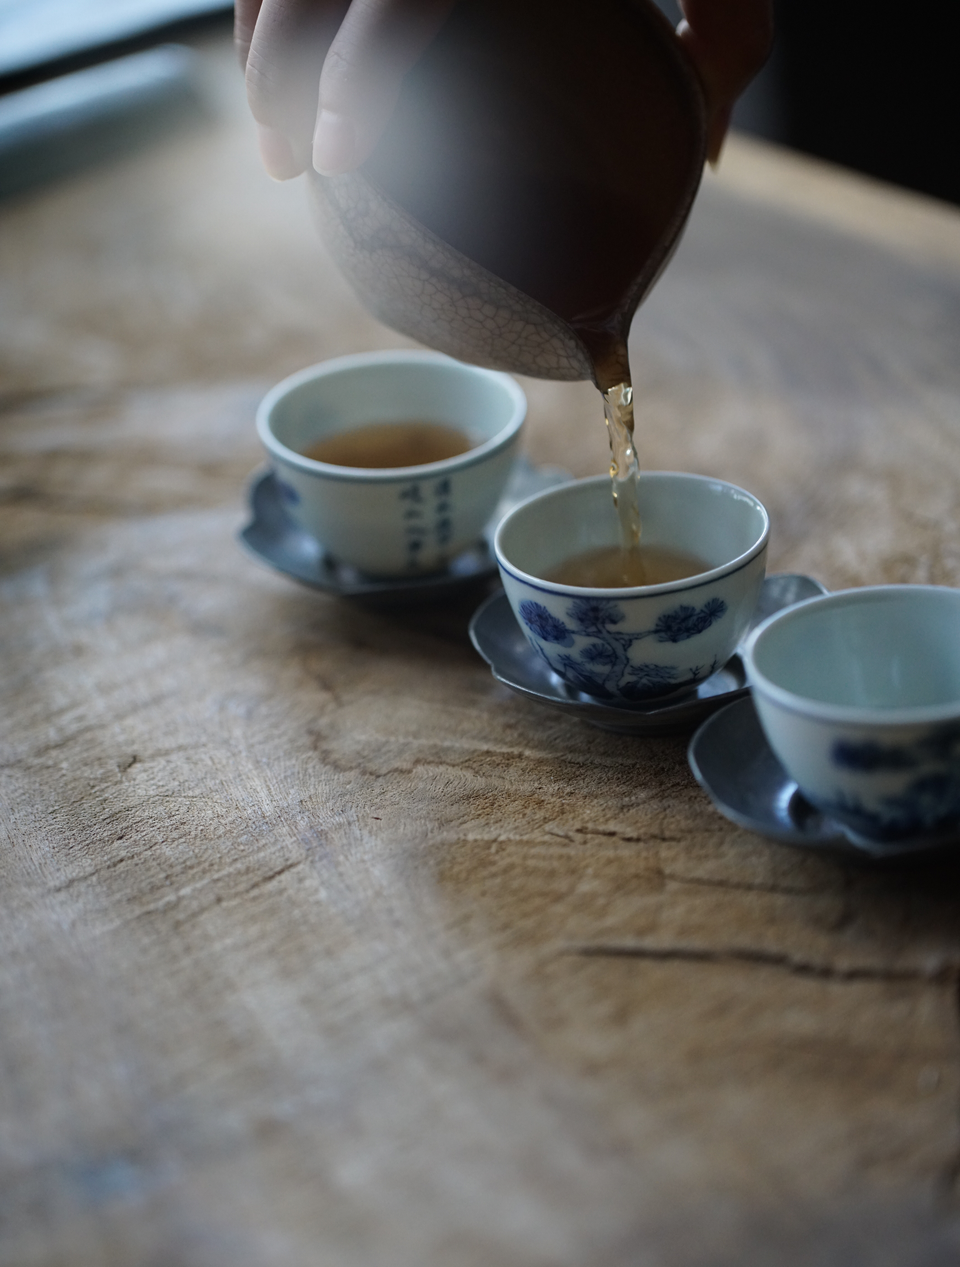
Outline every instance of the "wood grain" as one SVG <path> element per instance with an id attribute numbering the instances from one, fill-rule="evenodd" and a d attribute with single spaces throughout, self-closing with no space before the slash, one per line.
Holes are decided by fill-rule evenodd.
<path id="1" fill-rule="evenodd" d="M 262 175 L 229 49 L 208 45 L 210 123 L 134 158 L 7 205 L 0 212 L 0 596 L 3 637 L 0 727 L 0 1261 L 13 1267 L 342 1267 L 484 1267 L 946 1264 L 958 1260 L 960 867 L 885 873 L 827 863 L 757 839 L 720 819 L 688 774 L 683 739 L 622 740 L 540 710 L 497 686 L 466 640 L 469 605 L 379 614 L 308 591 L 262 569 L 237 549 L 245 478 L 260 460 L 251 422 L 262 389 L 290 370 L 339 353 L 404 343 L 362 314 L 314 240 L 300 185 L 275 186 Z M 644 462 L 716 474 L 752 488 L 771 508 L 773 569 L 809 571 L 833 587 L 902 579 L 960 585 L 960 216 L 898 194 L 735 141 L 720 177 L 708 180 L 681 251 L 633 328 Z M 530 455 L 584 474 L 605 469 L 605 440 L 594 388 L 531 382 Z M 937 222 L 936 250 L 923 254 L 925 227 Z"/>

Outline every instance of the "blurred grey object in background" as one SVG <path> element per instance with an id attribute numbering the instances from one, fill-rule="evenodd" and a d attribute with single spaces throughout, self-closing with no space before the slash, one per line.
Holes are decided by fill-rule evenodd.
<path id="1" fill-rule="evenodd" d="M 224 0 L 0 0 L 0 81 L 25 77 L 47 65 L 72 61 L 91 60 L 92 51 L 115 49 L 168 29 L 231 12 L 234 4 Z"/>
<path id="2" fill-rule="evenodd" d="M 198 55 L 186 47 L 167 45 L 121 58 L 0 96 L 0 197 L 8 196 L 134 149 L 192 118 L 202 116 L 204 107 L 199 81 Z"/>

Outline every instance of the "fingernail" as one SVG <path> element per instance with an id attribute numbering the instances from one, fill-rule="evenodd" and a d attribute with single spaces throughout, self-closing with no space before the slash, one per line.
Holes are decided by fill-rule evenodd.
<path id="1" fill-rule="evenodd" d="M 262 161 L 269 175 L 277 181 L 284 181 L 299 175 L 304 169 L 302 164 L 298 162 L 286 137 L 280 131 L 258 124 L 259 144 Z"/>
<path id="2" fill-rule="evenodd" d="M 351 170 L 355 165 L 356 143 L 356 130 L 352 121 L 337 113 L 322 108 L 319 114 L 313 140 L 313 165 L 320 174 L 335 175 Z"/>

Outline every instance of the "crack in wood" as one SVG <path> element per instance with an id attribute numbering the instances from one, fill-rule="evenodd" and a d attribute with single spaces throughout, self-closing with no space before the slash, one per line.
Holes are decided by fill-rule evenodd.
<path id="1" fill-rule="evenodd" d="M 0 491 L 0 507 L 9 508 L 28 506 L 34 509 L 49 509 L 62 516 L 87 516 L 106 519 L 142 519 L 146 515 L 179 510 L 204 509 L 222 505 L 224 501 L 222 495 L 208 499 L 201 496 L 184 497 L 162 496 L 126 501 L 105 496 L 84 498 L 72 497 L 55 488 L 49 490 L 34 486 L 16 485 Z"/>
<path id="2" fill-rule="evenodd" d="M 941 1168 L 934 1184 L 934 1198 L 937 1205 L 946 1210 L 955 1211 L 960 1201 L 960 1103 L 954 1109 L 955 1127 L 955 1140 L 953 1154 Z M 960 1030 L 960 978 L 955 984 L 953 1004 L 955 1022 Z"/>
<path id="3" fill-rule="evenodd" d="M 93 732 L 102 732 L 103 722 L 102 717 L 97 718 L 80 726 L 57 739 L 52 739 L 33 750 L 22 752 L 10 760 L 0 761 L 0 769 L 16 769 L 20 766 L 39 760 L 85 736 Z M 125 710 L 111 717 L 111 722 L 115 725 L 137 716 L 147 710 L 165 702 L 176 694 L 174 690 L 166 690 L 143 700 L 138 701 Z M 66 709 L 61 712 L 71 711 Z"/>
<path id="4" fill-rule="evenodd" d="M 682 844 L 687 838 L 681 834 L 670 834 L 662 832 L 651 831 L 642 835 L 636 835 L 618 834 L 617 838 L 621 843 L 635 845 Z"/>
<path id="5" fill-rule="evenodd" d="M 381 779 L 390 775 L 410 775 L 433 769 L 459 772 L 470 768 L 477 755 L 477 749 L 468 746 L 460 762 L 442 757 L 436 752 L 423 756 L 414 756 L 406 761 L 377 768 L 365 763 L 354 765 L 345 760 L 336 758 L 334 748 L 329 745 L 321 745 L 316 742 L 316 736 L 310 736 L 312 750 L 326 769 L 336 773 L 373 779 Z"/>
<path id="6" fill-rule="evenodd" d="M 683 885 L 711 888 L 749 893 L 761 893 L 779 896 L 791 896 L 820 898 L 824 896 L 822 890 L 797 886 L 758 883 L 702 877 L 686 876 L 675 872 L 661 871 L 664 880 Z"/>
<path id="7" fill-rule="evenodd" d="M 77 384 L 60 387 L 25 388 L 17 390 L 7 390 L 0 392 L 0 416 L 23 411 L 35 414 L 40 409 L 63 411 L 69 408 L 82 410 L 115 408 L 125 393 L 112 387 L 102 388 L 86 384 Z"/>
<path id="8" fill-rule="evenodd" d="M 305 858 L 298 858 L 255 880 L 240 893 L 235 896 L 244 896 L 272 882 L 281 876 L 303 865 Z"/>
<path id="9" fill-rule="evenodd" d="M 224 903 L 240 900 L 256 890 L 269 884 L 289 871 L 302 865 L 307 860 L 299 858 L 255 879 L 246 887 L 228 892 L 216 891 L 212 900 L 187 912 L 175 921 L 175 927 L 179 928 L 207 914 Z M 219 872 L 215 875 L 204 877 L 197 883 L 167 895 L 161 900 L 134 912 L 130 919 L 136 921 L 163 913 L 179 906 L 183 900 L 198 889 L 214 884 L 234 872 Z"/>
<path id="10" fill-rule="evenodd" d="M 564 948 L 560 953 L 599 958 L 623 958 L 667 962 L 696 962 L 710 964 L 743 963 L 764 967 L 776 967 L 798 976 L 846 983 L 869 982 L 944 984 L 960 981 L 960 963 L 944 960 L 914 967 L 898 967 L 869 964 L 840 965 L 799 957 L 786 952 L 753 947 L 702 947 L 679 944 L 662 946 L 627 943 L 589 943 Z"/>
<path id="11" fill-rule="evenodd" d="M 102 877 L 104 873 L 128 863 L 134 865 L 142 861 L 142 854 L 138 851 L 133 853 L 124 854 L 118 857 L 98 864 L 97 868 L 68 878 L 56 884 L 49 887 L 48 892 L 55 894 L 62 893 L 79 884 L 96 880 Z"/>
<path id="12" fill-rule="evenodd" d="M 614 839 L 624 844 L 673 844 L 682 843 L 686 838 L 683 834 L 659 832 L 652 830 L 642 835 L 631 835 L 616 829 L 603 829 L 586 826 L 578 826 L 572 829 L 574 835 L 597 836 Z M 712 823 L 703 828 L 698 828 L 698 832 L 707 835 L 719 835 L 724 834 L 724 828 L 715 828 Z"/>

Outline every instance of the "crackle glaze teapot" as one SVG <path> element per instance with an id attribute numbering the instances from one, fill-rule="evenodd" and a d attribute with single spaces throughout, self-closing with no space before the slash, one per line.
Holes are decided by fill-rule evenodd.
<path id="1" fill-rule="evenodd" d="M 362 302 L 384 323 L 458 359 L 533 376 L 566 380 L 593 379 L 602 390 L 627 378 L 626 339 L 633 313 L 666 264 L 681 234 L 699 183 L 705 155 L 705 110 L 701 85 L 667 20 L 649 0 L 460 0 L 434 42 L 407 77 L 394 117 L 374 152 L 357 173 L 312 179 L 321 233 Z"/>

